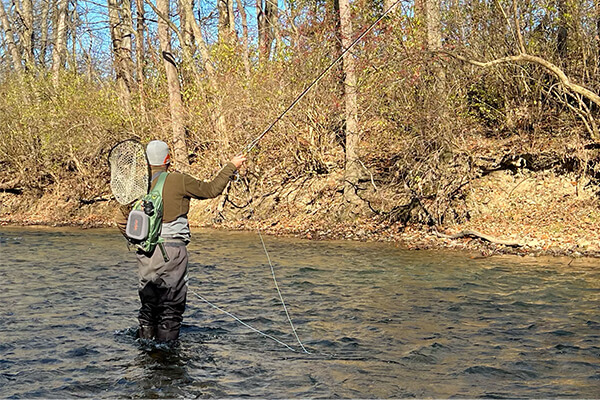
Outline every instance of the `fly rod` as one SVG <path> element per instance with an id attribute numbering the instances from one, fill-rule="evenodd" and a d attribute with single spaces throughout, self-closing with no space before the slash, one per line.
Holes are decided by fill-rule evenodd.
<path id="1" fill-rule="evenodd" d="M 244 148 L 241 154 L 246 154 L 253 150 L 263 137 L 305 96 L 344 56 L 348 52 L 386 16 L 399 4 L 401 0 L 398 0 L 393 4 L 374 22 L 364 31 L 345 49 L 342 52 L 334 61 L 330 63 L 328 67 L 323 70 L 300 94 L 266 129 Z"/>
<path id="2" fill-rule="evenodd" d="M 343 57 L 349 51 L 385 17 L 402 0 L 396 0 L 383 14 L 364 31 L 332 62 L 316 77 L 278 117 L 258 136 L 245 147 L 241 154 L 248 154 L 272 128 L 325 76 Z M 259 229 L 257 230 L 264 250 L 270 265 L 273 279 L 282 304 L 293 332 L 301 348 L 307 354 L 311 354 L 304 346 L 300 340 L 290 316 L 277 282 L 272 262 Z M 293 348 L 275 338 L 261 332 L 245 323 L 238 318 L 224 310 L 212 304 L 197 294 L 192 292 L 196 296 L 219 310 L 227 314 L 251 329 L 278 342 L 294 352 Z"/>

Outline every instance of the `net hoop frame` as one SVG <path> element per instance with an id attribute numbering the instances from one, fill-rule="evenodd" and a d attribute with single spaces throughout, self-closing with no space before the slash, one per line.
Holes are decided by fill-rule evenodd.
<path id="1" fill-rule="evenodd" d="M 107 160 L 111 176 L 110 183 L 111 190 L 115 198 L 120 204 L 125 205 L 131 204 L 148 193 L 150 189 L 151 185 L 150 175 L 151 173 L 150 165 L 148 161 L 144 145 L 139 140 L 132 138 L 121 141 L 112 146 L 108 153 Z M 111 161 L 114 151 L 121 146 L 132 144 L 139 149 L 143 155 L 145 162 L 145 178 L 146 182 L 145 193 L 141 193 L 133 198 L 133 196 L 123 196 L 115 191 L 115 187 L 118 186 L 116 180 L 114 178 L 114 168 L 117 168 Z M 123 197 L 131 198 L 130 201 L 125 202 L 121 201 Z M 130 183 L 133 187 L 135 178 L 131 178 Z"/>

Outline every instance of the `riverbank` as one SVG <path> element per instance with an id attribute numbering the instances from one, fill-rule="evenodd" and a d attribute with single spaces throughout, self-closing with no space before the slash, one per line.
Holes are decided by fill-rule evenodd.
<path id="1" fill-rule="evenodd" d="M 558 175 L 549 171 L 535 172 L 524 170 L 517 173 L 498 171 L 485 175 L 470 183 L 460 204 L 456 204 L 468 217 L 464 222 L 438 226 L 435 230 L 431 226 L 416 224 L 404 225 L 400 222 L 392 222 L 380 215 L 362 215 L 352 218 L 342 217 L 335 211 L 342 206 L 343 196 L 332 188 L 327 196 L 323 195 L 323 184 L 306 185 L 302 196 L 290 198 L 286 201 L 264 200 L 253 209 L 241 206 L 233 199 L 223 205 L 222 198 L 194 203 L 189 215 L 192 226 L 231 230 L 257 230 L 270 235 L 291 236 L 314 240 L 346 240 L 390 242 L 407 249 L 451 249 L 469 252 L 477 256 L 488 256 L 496 254 L 509 254 L 539 256 L 544 255 L 580 257 L 600 257 L 600 209 L 595 186 L 567 175 Z M 86 203 L 57 192 L 48 193 L 38 197 L 31 195 L 0 192 L 0 225 L 82 226 L 86 228 L 114 226 L 114 213 L 118 205 L 114 200 L 101 199 Z M 315 201 L 318 192 L 320 201 Z"/>

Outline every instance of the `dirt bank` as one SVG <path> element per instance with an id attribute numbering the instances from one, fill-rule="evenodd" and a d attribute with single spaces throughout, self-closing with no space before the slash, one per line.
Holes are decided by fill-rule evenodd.
<path id="1" fill-rule="evenodd" d="M 316 178 L 304 183 L 302 190 L 283 196 L 267 195 L 249 204 L 243 196 L 230 196 L 223 206 L 223 198 L 193 203 L 189 219 L 194 226 L 236 230 L 260 230 L 265 233 L 275 235 L 289 235 L 314 240 L 337 239 L 392 242 L 406 249 L 429 249 L 442 248 L 469 251 L 476 255 L 487 256 L 495 254 L 578 256 L 600 257 L 600 209 L 595 186 L 567 175 L 558 175 L 550 171 L 534 172 L 524 170 L 519 172 L 501 171 L 492 172 L 470 183 L 460 204 L 463 213 L 469 217 L 463 222 L 435 228 L 423 225 L 404 225 L 399 222 L 393 223 L 379 215 L 364 215 L 353 218 L 342 217 L 337 211 L 344 200 L 332 177 Z M 0 224 L 100 227 L 114 226 L 113 217 L 117 204 L 114 200 L 98 199 L 90 204 L 71 198 L 67 194 L 55 191 L 39 197 L 31 194 L 0 193 Z"/>

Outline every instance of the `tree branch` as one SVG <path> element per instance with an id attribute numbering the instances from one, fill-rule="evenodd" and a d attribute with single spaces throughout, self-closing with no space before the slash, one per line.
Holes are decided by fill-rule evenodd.
<path id="1" fill-rule="evenodd" d="M 145 3 L 148 4 L 158 17 L 167 23 L 167 24 L 171 30 L 172 29 L 177 36 L 178 39 L 181 44 L 185 43 L 185 42 L 180 30 L 178 28 L 170 19 L 167 15 L 165 15 L 159 11 L 155 5 L 150 1 L 149 0 L 145 0 Z M 167 61 L 172 62 L 175 60 L 171 57 L 173 61 L 169 60 Z"/>
<path id="2" fill-rule="evenodd" d="M 520 50 L 521 53 L 524 54 L 526 53 L 524 41 L 521 32 L 520 28 L 520 24 L 518 16 L 518 12 L 516 0 L 513 0 L 512 5 L 513 3 L 513 16 L 515 24 L 515 29 L 517 37 Z"/>
<path id="3" fill-rule="evenodd" d="M 569 78 L 559 67 L 543 58 L 523 53 L 518 55 L 504 57 L 485 62 L 473 60 L 451 52 L 445 51 L 439 51 L 439 53 L 445 54 L 461 61 L 483 68 L 489 68 L 508 63 L 534 63 L 544 68 L 555 76 L 563 86 L 573 92 L 581 95 L 591 101 L 600 109 L 600 96 L 588 89 L 578 84 L 572 82 Z M 594 133 L 591 138 L 596 142 L 600 142 L 600 136 Z"/>

